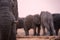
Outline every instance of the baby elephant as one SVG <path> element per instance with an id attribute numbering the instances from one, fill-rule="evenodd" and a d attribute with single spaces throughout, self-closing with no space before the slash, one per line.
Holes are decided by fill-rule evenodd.
<path id="1" fill-rule="evenodd" d="M 29 35 L 29 31 L 32 27 L 34 31 L 34 35 L 39 35 L 40 31 L 40 17 L 37 13 L 36 15 L 28 15 L 24 20 L 24 28 L 26 36 Z M 38 32 L 36 32 L 36 26 L 38 28 Z"/>
<path id="2" fill-rule="evenodd" d="M 18 18 L 17 29 L 24 28 L 24 18 Z"/>
<path id="3" fill-rule="evenodd" d="M 48 35 L 55 35 L 54 27 L 53 23 L 53 19 L 52 14 L 46 11 L 47 12 L 43 11 L 42 11 L 40 16 L 41 18 L 41 24 L 43 28 L 44 36 L 45 34 L 45 27 L 47 29 L 48 33 Z"/>
<path id="4" fill-rule="evenodd" d="M 18 18 L 18 20 L 16 28 L 16 35 L 17 33 L 17 29 L 25 28 L 24 27 L 24 18 Z"/>

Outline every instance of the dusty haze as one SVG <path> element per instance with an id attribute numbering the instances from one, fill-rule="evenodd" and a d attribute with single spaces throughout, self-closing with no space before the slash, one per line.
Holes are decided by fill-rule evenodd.
<path id="1" fill-rule="evenodd" d="M 18 9 L 19 17 L 26 17 L 26 16 L 31 14 L 32 15 L 36 14 L 40 14 L 41 11 L 48 11 L 52 13 L 58 12 L 59 14 L 60 12 L 60 7 L 59 3 L 60 5 L 60 0 L 17 0 L 18 2 Z"/>

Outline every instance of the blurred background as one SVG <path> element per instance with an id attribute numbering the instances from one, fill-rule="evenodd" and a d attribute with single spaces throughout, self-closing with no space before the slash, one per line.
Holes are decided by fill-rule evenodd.
<path id="1" fill-rule="evenodd" d="M 59 3 L 60 5 L 60 0 L 17 0 L 18 2 L 18 7 L 19 17 L 26 17 L 26 16 L 31 14 L 32 15 L 36 14 L 40 14 L 41 11 L 48 11 L 52 13 L 60 13 L 60 7 Z"/>
<path id="2" fill-rule="evenodd" d="M 41 11 L 48 11 L 52 13 L 60 13 L 60 0 L 17 0 L 18 2 L 18 11 L 19 15 L 17 16 L 22 17 L 26 17 L 26 16 L 31 14 L 32 15 L 36 14 L 40 14 Z M 26 35 L 23 33 L 25 33 L 23 29 L 18 29 L 17 33 L 20 35 L 23 35 L 21 34 Z M 33 30 L 30 30 L 31 34 L 33 34 Z M 42 31 L 41 29 L 41 33 L 42 35 Z"/>

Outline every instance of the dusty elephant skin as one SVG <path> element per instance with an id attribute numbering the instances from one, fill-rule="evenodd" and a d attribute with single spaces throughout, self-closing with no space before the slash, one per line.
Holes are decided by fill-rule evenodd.
<path id="1" fill-rule="evenodd" d="M 55 14 L 51 14 L 53 15 L 54 24 L 55 32 L 56 30 L 56 35 L 58 35 L 58 32 L 60 28 L 60 14 L 58 13 L 53 13 Z"/>
<path id="2" fill-rule="evenodd" d="M 39 15 L 33 15 L 35 16 L 29 15 L 24 19 L 24 28 L 26 36 L 29 35 L 29 31 L 32 27 L 34 31 L 34 35 L 41 35 L 39 34 L 40 32 L 40 22 Z M 38 28 L 38 32 L 36 32 L 36 26 Z"/>
<path id="3" fill-rule="evenodd" d="M 15 15 L 14 17 L 12 10 L 11 12 L 13 4 L 12 0 L 0 0 L 0 40 L 16 40 L 16 28 L 14 23 L 15 19 Z"/>
<path id="4" fill-rule="evenodd" d="M 52 14 L 47 11 L 45 12 L 46 11 L 42 11 L 40 15 L 41 19 L 41 24 L 43 28 L 44 36 L 45 34 L 45 28 L 47 28 L 48 33 L 46 34 L 51 35 L 55 35 L 54 27 L 53 23 L 53 19 Z"/>

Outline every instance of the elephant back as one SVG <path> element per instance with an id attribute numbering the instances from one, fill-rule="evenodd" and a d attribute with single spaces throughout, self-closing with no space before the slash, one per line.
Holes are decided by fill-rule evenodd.
<path id="1" fill-rule="evenodd" d="M 34 24 L 40 24 L 40 15 L 39 14 L 35 14 L 33 17 L 33 20 Z"/>
<path id="2" fill-rule="evenodd" d="M 26 18 L 24 20 L 24 26 L 29 27 L 29 28 L 32 27 L 33 20 L 33 16 L 31 15 L 30 15 L 26 16 Z"/>

